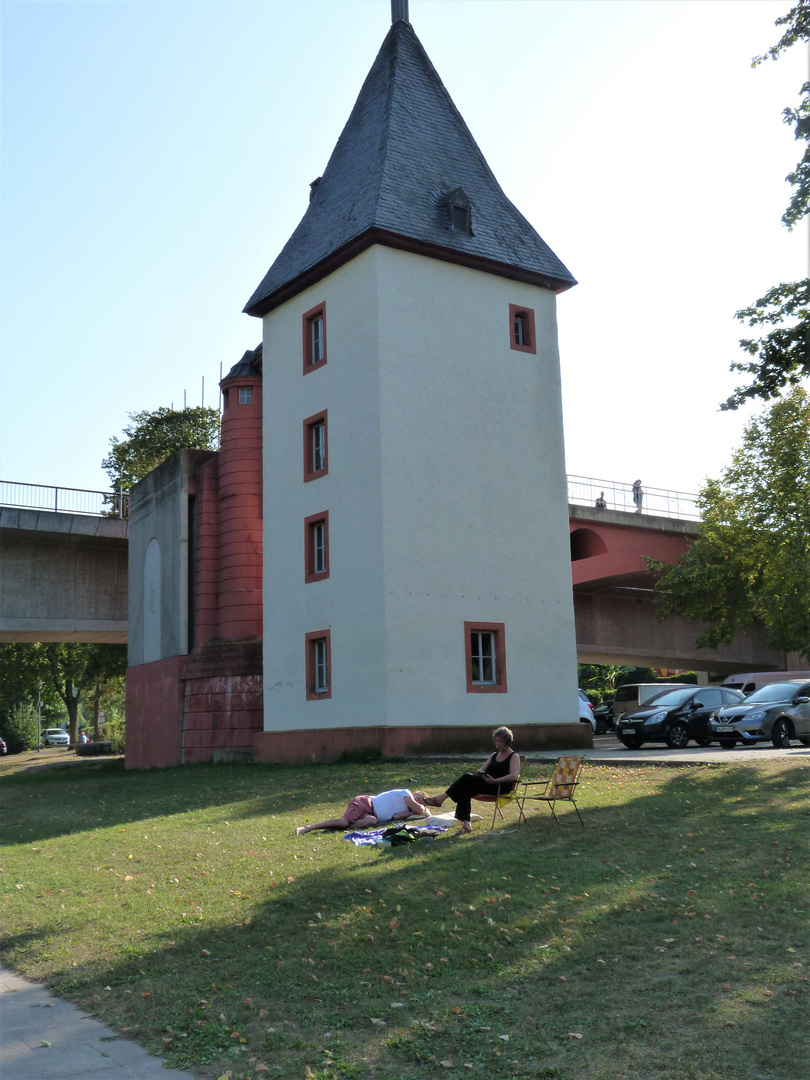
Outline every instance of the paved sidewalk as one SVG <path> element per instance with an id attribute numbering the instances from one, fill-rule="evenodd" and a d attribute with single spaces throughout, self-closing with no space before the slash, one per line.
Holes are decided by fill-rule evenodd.
<path id="1" fill-rule="evenodd" d="M 560 755 L 571 754 L 582 755 L 586 762 L 634 766 L 654 764 L 673 766 L 714 763 L 729 764 L 754 763 L 760 760 L 771 760 L 776 758 L 795 759 L 795 764 L 810 761 L 810 748 L 793 744 L 789 749 L 777 749 L 766 743 L 744 746 L 739 745 L 732 750 L 725 750 L 717 746 L 706 748 L 691 745 L 679 751 L 669 749 L 662 744 L 650 743 L 637 750 L 631 750 L 623 746 L 612 732 L 601 736 L 594 736 L 593 749 L 573 748 L 526 752 L 525 757 L 531 762 L 554 762 Z M 416 760 L 453 762 L 474 759 L 476 755 L 466 754 L 426 755 Z M 525 754 L 518 746 L 519 753 Z"/>
<path id="2" fill-rule="evenodd" d="M 134 1043 L 121 1037 L 71 1004 L 51 996 L 45 988 L 0 967 L 0 1079 L 5 1080 L 195 1080 L 190 1072 L 165 1069 L 161 1060 Z"/>

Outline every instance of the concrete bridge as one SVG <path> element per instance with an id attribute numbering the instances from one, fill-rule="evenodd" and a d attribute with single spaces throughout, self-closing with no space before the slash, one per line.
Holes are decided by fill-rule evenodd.
<path id="1" fill-rule="evenodd" d="M 0 642 L 52 642 L 57 641 L 119 643 L 127 642 L 128 520 L 121 518 L 0 506 Z"/>
<path id="2" fill-rule="evenodd" d="M 660 489 L 646 489 L 644 513 L 634 513 L 631 486 L 569 476 L 569 509 L 576 637 L 579 662 L 694 669 L 722 673 L 743 670 L 783 669 L 786 656 L 768 648 L 760 631 L 737 635 L 731 645 L 714 650 L 696 650 L 693 644 L 700 627 L 676 616 L 657 623 L 653 608 L 653 580 L 643 556 L 674 562 L 700 530 L 694 497 Z M 126 643 L 127 637 L 127 519 L 99 514 L 125 510 L 115 496 L 97 492 L 97 513 L 0 506 L 0 641 L 81 641 Z M 46 505 L 66 505 L 65 489 L 47 489 Z M 0 499 L 6 500 L 13 485 L 0 486 Z M 593 505 L 604 491 L 606 508 Z"/>

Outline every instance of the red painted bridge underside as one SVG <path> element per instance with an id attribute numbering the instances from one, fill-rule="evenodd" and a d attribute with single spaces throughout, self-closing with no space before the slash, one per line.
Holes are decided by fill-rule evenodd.
<path id="1" fill-rule="evenodd" d="M 586 585 L 590 591 L 600 588 L 613 589 L 620 587 L 651 589 L 655 579 L 647 568 L 645 557 L 675 563 L 699 532 L 697 524 L 629 513 L 570 506 L 570 527 L 572 582 L 575 589 Z"/>

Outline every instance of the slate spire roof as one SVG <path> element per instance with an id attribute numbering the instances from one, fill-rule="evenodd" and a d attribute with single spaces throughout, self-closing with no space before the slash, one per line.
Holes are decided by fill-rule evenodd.
<path id="1" fill-rule="evenodd" d="M 227 374 L 221 381 L 221 384 L 228 380 L 236 378 L 242 378 L 248 376 L 262 376 L 262 364 L 263 344 L 259 343 L 255 350 L 247 350 L 236 364 L 234 364 Z"/>
<path id="2" fill-rule="evenodd" d="M 250 315 L 263 315 L 376 242 L 562 291 L 576 284 L 575 279 L 503 192 L 409 23 L 400 19 L 391 26 L 323 174 L 312 188 L 308 210 L 244 309 Z"/>

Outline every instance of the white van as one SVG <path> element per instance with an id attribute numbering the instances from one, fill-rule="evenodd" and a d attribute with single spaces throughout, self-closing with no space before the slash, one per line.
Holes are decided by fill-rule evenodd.
<path id="1" fill-rule="evenodd" d="M 787 680 L 801 680 L 810 681 L 810 671 L 768 671 L 766 672 L 755 672 L 737 673 L 727 676 L 722 682 L 722 686 L 741 691 L 745 696 L 766 685 Z"/>
<path id="2" fill-rule="evenodd" d="M 625 712 L 643 705 L 652 697 L 666 690 L 680 688 L 687 684 L 659 682 L 661 683 L 642 683 L 634 684 L 630 683 L 621 685 L 616 688 L 613 701 L 613 715 L 615 720 Z"/>

